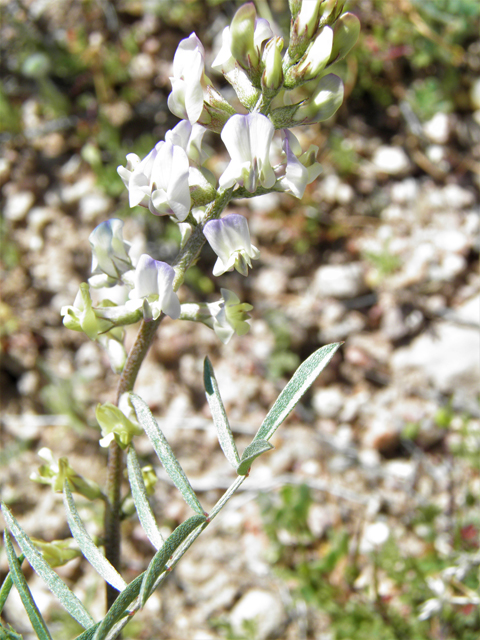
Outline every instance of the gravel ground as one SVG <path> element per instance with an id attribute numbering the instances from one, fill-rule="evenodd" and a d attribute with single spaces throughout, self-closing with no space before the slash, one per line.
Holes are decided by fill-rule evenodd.
<path id="1" fill-rule="evenodd" d="M 125 637 L 206 640 L 224 637 L 210 625 L 213 618 L 225 618 L 236 630 L 253 609 L 260 613 L 257 638 L 328 639 L 328 619 L 293 597 L 289 582 L 279 579 L 271 562 L 271 544 L 264 530 L 258 494 L 288 484 L 307 484 L 313 491 L 308 523 L 319 545 L 330 530 L 343 525 L 360 544 L 368 523 L 385 522 L 407 556 L 422 556 L 429 544 L 408 527 L 408 517 L 419 505 L 434 504 L 444 513 L 436 545 L 447 544 L 455 512 L 478 487 L 478 472 L 456 453 L 466 417 L 478 451 L 480 355 L 480 196 L 480 111 L 439 113 L 414 137 L 399 102 L 377 123 L 356 104 L 347 104 L 332 123 L 300 132 L 303 142 L 319 143 L 323 174 L 300 202 L 277 194 L 235 203 L 233 210 L 246 215 L 261 257 L 247 280 L 234 273 L 212 280 L 217 291 L 225 285 L 254 306 L 251 332 L 222 347 L 207 327 L 166 320 L 140 374 L 135 390 L 153 410 L 207 510 L 234 478 L 217 444 L 202 388 L 203 357 L 210 356 L 239 447 L 246 445 L 296 365 L 322 344 L 344 340 L 344 346 L 273 440 L 275 450 L 259 459 L 239 493 L 184 558 L 161 592 L 150 599 L 138 625 Z M 2 495 L 29 535 L 51 540 L 69 536 L 60 496 L 28 479 L 40 462 L 36 452 L 49 446 L 57 457 L 67 456 L 76 470 L 103 484 L 106 452 L 99 448 L 93 410 L 97 402 L 114 401 L 116 378 L 100 346 L 63 327 L 59 313 L 62 305 L 71 304 L 90 267 L 88 236 L 95 225 L 125 209 L 126 193 L 106 191 L 82 151 L 81 118 L 62 123 L 46 115 L 40 94 L 27 87 L 21 98 L 22 133 L 1 138 L 0 176 L 3 225 L 1 368 L 2 409 L 0 482 Z M 167 94 L 168 65 L 179 37 L 157 53 L 146 14 L 137 20 L 145 32 L 139 51 L 130 61 L 129 71 L 145 94 L 156 80 L 156 101 Z M 135 209 L 125 220 L 125 235 L 140 253 L 146 246 L 157 259 L 175 255 L 175 240 L 161 241 L 169 231 L 164 222 Z M 159 478 L 152 504 L 166 532 L 191 514 L 158 465 L 146 437 L 138 437 L 138 453 L 155 466 Z M 57 570 L 89 604 L 94 617 L 103 615 L 103 584 L 84 561 L 76 559 Z M 153 551 L 135 517 L 124 523 L 123 573 L 129 581 L 147 566 Z M 325 139 L 333 129 L 356 158 L 356 168 L 345 177 L 332 162 Z M 62 3 L 50 2 L 42 14 L 39 1 L 26 4 L 46 21 L 52 34 L 66 19 Z M 33 638 L 17 595 L 11 594 L 4 616 L 28 639 Z M 55 604 L 37 576 L 26 574 L 42 613 L 55 620 Z M 101 508 L 77 500 L 94 533 L 101 534 Z M 118 99 L 104 108 L 120 124 L 130 105 Z M 194 282 L 180 292 L 182 302 L 207 295 Z M 206 249 L 197 268 L 210 275 L 214 258 Z M 226 156 L 220 151 L 212 161 L 220 166 Z M 131 344 L 137 330 L 128 329 L 127 344 Z M 8 566 L 2 553 L 0 567 L 4 576 Z M 66 631 L 57 617 L 58 639 Z M 448 429 L 438 418 L 448 412 Z M 365 571 L 358 585 L 372 581 Z M 68 6 L 80 12 L 80 2 Z"/>

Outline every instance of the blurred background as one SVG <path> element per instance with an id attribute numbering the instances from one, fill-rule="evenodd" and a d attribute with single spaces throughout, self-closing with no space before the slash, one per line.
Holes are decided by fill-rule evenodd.
<path id="1" fill-rule="evenodd" d="M 478 0 L 352 0 L 345 5 L 361 19 L 362 31 L 354 51 L 335 70 L 346 82 L 346 102 L 329 122 L 296 131 L 304 147 L 317 143 L 323 172 L 301 201 L 280 193 L 234 203 L 231 209 L 246 215 L 261 258 L 247 278 L 231 272 L 217 279 L 210 275 L 216 257 L 207 247 L 179 293 L 183 301 L 216 299 L 221 285 L 254 305 L 251 333 L 222 346 L 207 327 L 166 320 L 141 372 L 135 389 L 151 407 L 208 511 L 233 478 L 218 446 L 202 388 L 203 357 L 210 356 L 239 447 L 246 445 L 294 369 L 319 346 L 342 339 L 346 343 L 274 439 L 275 450 L 258 460 L 242 490 L 182 560 L 164 588 L 128 626 L 124 638 L 179 640 L 373 640 L 477 640 L 479 636 L 480 496 L 480 273 L 480 5 Z M 0 385 L 2 405 L 0 472 L 1 494 L 29 535 L 50 541 L 70 536 L 60 496 L 28 479 L 41 463 L 37 451 L 46 446 L 84 475 L 104 484 L 106 459 L 93 413 L 98 402 L 115 401 L 116 378 L 100 346 L 61 325 L 60 308 L 73 302 L 79 286 L 90 274 L 89 234 L 97 224 L 113 216 L 125 220 L 124 235 L 138 251 L 169 262 L 178 252 L 177 226 L 138 207 L 132 210 L 116 168 L 130 151 L 142 156 L 178 122 L 166 107 L 173 56 L 179 41 L 195 30 L 207 52 L 207 73 L 228 99 L 232 89 L 208 68 L 221 43 L 221 33 L 241 3 L 216 0 L 0 0 L 0 150 L 1 220 Z M 166 534 L 191 514 L 158 465 L 147 440 L 140 436 L 137 449 L 144 464 L 153 463 L 159 478 L 151 502 Z M 57 570 L 98 618 L 103 615 L 103 583 L 84 560 L 77 558 Z M 123 574 L 128 582 L 145 568 L 154 553 L 134 515 L 124 521 Z M 56 640 L 64 640 L 80 633 L 36 576 L 26 568 L 31 588 Z M 289 16 L 287 0 L 257 0 L 257 12 L 288 38 Z M 11 593 L 3 617 L 28 639 L 33 636 L 17 595 Z M 102 505 L 76 499 L 91 532 L 101 536 Z M 219 175 L 228 159 L 219 137 L 209 134 L 210 169 Z M 1 579 L 7 574 L 4 551 L 0 553 Z M 133 342 L 137 327 L 128 328 L 127 345 Z"/>

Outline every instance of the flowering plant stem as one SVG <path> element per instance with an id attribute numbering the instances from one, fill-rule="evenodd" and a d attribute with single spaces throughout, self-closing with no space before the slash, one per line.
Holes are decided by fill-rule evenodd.
<path id="1" fill-rule="evenodd" d="M 108 499 L 106 503 L 104 527 L 105 549 L 105 555 L 112 565 L 118 570 L 120 566 L 120 547 L 121 537 L 120 533 L 122 497 L 121 490 L 124 466 L 123 450 L 114 439 L 109 446 L 107 468 L 107 493 Z M 177 291 L 183 282 L 185 273 L 198 257 L 202 248 L 206 241 L 203 231 L 204 225 L 210 220 L 219 218 L 231 199 L 233 189 L 228 189 L 218 193 L 216 198 L 209 206 L 201 223 L 196 226 L 188 240 L 175 259 L 173 264 L 176 274 L 172 288 Z M 148 321 L 142 321 L 138 334 L 129 354 L 117 387 L 117 405 L 123 393 L 132 391 L 139 371 L 153 340 L 159 326 L 166 314 L 162 313 L 157 320 Z M 117 590 L 107 583 L 107 609 L 111 607 L 118 594 Z"/>

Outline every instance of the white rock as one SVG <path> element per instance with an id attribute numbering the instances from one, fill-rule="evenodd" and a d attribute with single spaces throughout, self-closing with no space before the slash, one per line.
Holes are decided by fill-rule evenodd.
<path id="1" fill-rule="evenodd" d="M 450 120 L 447 114 L 440 112 L 434 115 L 432 119 L 427 122 L 423 125 L 423 129 L 426 136 L 433 142 L 440 145 L 446 144 L 450 134 Z"/>
<path id="2" fill-rule="evenodd" d="M 261 589 L 252 589 L 245 594 L 234 607 L 230 615 L 230 622 L 235 633 L 241 634 L 245 632 L 244 622 L 249 621 L 254 621 L 256 631 L 255 638 L 259 640 L 265 640 L 270 637 L 279 634 L 286 620 L 286 616 L 283 605 L 278 597 L 272 593 Z"/>
<path id="3" fill-rule="evenodd" d="M 364 269 L 362 263 L 357 262 L 340 265 L 325 265 L 318 268 L 314 275 L 313 288 L 314 293 L 321 297 L 353 298 L 364 293 L 367 289 L 364 277 Z"/>
<path id="4" fill-rule="evenodd" d="M 470 239 L 462 232 L 456 229 L 446 229 L 436 232 L 433 241 L 435 246 L 443 251 L 455 253 L 466 253 L 470 247 Z"/>
<path id="5" fill-rule="evenodd" d="M 252 285 L 254 290 L 259 293 L 266 296 L 278 295 L 284 293 L 287 289 L 289 281 L 288 275 L 283 271 L 277 268 L 265 268 L 255 272 Z"/>
<path id="6" fill-rule="evenodd" d="M 156 67 L 153 58 L 149 54 L 145 53 L 138 53 L 132 60 L 129 66 L 129 71 L 132 78 L 146 79 L 150 79 L 155 75 L 156 71 Z"/>
<path id="7" fill-rule="evenodd" d="M 95 176 L 91 173 L 86 175 L 72 185 L 63 185 L 60 190 L 60 200 L 67 204 L 72 204 L 79 201 L 85 194 L 89 194 L 95 187 Z"/>
<path id="8" fill-rule="evenodd" d="M 312 399 L 312 405 L 317 414 L 322 418 L 333 418 L 337 416 L 344 404 L 345 399 L 340 389 L 333 387 L 322 389 L 316 391 Z"/>
<path id="9" fill-rule="evenodd" d="M 340 516 L 338 512 L 338 508 L 336 506 L 328 504 L 324 505 L 314 503 L 310 506 L 307 518 L 307 524 L 312 534 L 319 539 L 323 537 L 327 530 L 335 526 L 339 520 Z"/>
<path id="10" fill-rule="evenodd" d="M 473 205 L 475 201 L 475 197 L 473 193 L 466 189 L 455 184 L 449 184 L 443 188 L 443 194 L 446 205 L 457 209 L 461 209 L 469 207 Z"/>
<path id="11" fill-rule="evenodd" d="M 449 394 L 462 391 L 468 394 L 478 394 L 480 375 L 480 333 L 478 329 L 449 322 L 439 322 L 435 328 L 435 333 L 426 333 L 418 337 L 407 347 L 398 350 L 393 356 L 391 362 L 392 370 L 397 373 L 411 369 L 419 370 L 433 385 L 436 389 Z M 480 324 L 480 296 L 476 296 L 456 310 L 456 314 L 462 319 L 473 323 Z"/>
<path id="12" fill-rule="evenodd" d="M 375 152 L 373 158 L 373 163 L 379 172 L 381 172 L 393 175 L 400 175 L 406 173 L 411 167 L 411 163 L 403 148 L 400 147 L 381 145 Z"/>
<path id="13" fill-rule="evenodd" d="M 34 194 L 30 191 L 22 191 L 15 193 L 13 193 L 7 197 L 3 212 L 5 217 L 6 218 L 12 221 L 19 221 L 25 218 L 26 215 L 33 205 L 35 200 Z"/>
<path id="14" fill-rule="evenodd" d="M 368 553 L 379 549 L 388 539 L 390 535 L 390 529 L 386 523 L 379 521 L 374 523 L 367 525 L 364 530 L 363 536 L 360 542 L 360 551 L 363 553 Z"/>
<path id="15" fill-rule="evenodd" d="M 413 201 L 417 198 L 418 192 L 418 186 L 416 181 L 412 178 L 408 178 L 400 182 L 397 182 L 392 185 L 391 194 L 392 199 L 395 203 L 399 204 L 403 204 L 408 203 Z"/>
<path id="16" fill-rule="evenodd" d="M 79 204 L 79 209 L 82 220 L 89 222 L 100 216 L 101 216 L 109 212 L 112 206 L 112 199 L 100 192 L 94 191 L 81 197 Z"/>

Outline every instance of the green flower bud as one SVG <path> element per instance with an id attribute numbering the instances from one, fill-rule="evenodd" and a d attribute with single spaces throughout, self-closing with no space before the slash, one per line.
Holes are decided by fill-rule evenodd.
<path id="1" fill-rule="evenodd" d="M 333 30 L 327 26 L 322 29 L 313 42 L 300 62 L 292 70 L 296 77 L 300 78 L 304 81 L 314 79 L 326 66 L 331 56 L 334 35 Z"/>
<path id="2" fill-rule="evenodd" d="M 250 2 L 240 7 L 237 11 L 231 23 L 231 53 L 241 66 L 247 69 L 257 67 L 259 62 L 258 56 L 254 42 L 254 37 L 256 13 L 255 5 Z"/>
<path id="3" fill-rule="evenodd" d="M 208 129 L 216 133 L 220 133 L 224 125 L 229 118 L 237 112 L 210 83 L 205 87 L 204 96 L 204 104 L 202 113 L 198 122 Z"/>
<path id="4" fill-rule="evenodd" d="M 202 168 L 190 167 L 189 172 L 189 185 L 191 201 L 193 206 L 196 207 L 204 206 L 214 200 L 217 194 L 215 186 L 211 184 L 208 178 L 215 180 L 210 172 Z"/>
<path id="5" fill-rule="evenodd" d="M 329 61 L 329 65 L 345 57 L 354 46 L 358 38 L 360 31 L 360 21 L 354 14 L 347 12 L 340 16 L 335 24 L 333 40 L 333 45 Z"/>
<path id="6" fill-rule="evenodd" d="M 282 85 L 283 81 L 282 58 L 281 53 L 283 49 L 284 43 L 283 39 L 279 37 L 272 38 L 266 43 L 263 58 L 265 69 L 262 75 L 262 88 L 277 91 Z"/>
<path id="7" fill-rule="evenodd" d="M 107 331 L 112 327 L 112 323 L 107 320 L 97 318 L 92 306 L 92 301 L 88 283 L 82 283 L 73 305 L 62 307 L 60 314 L 63 316 L 63 322 L 66 327 L 76 331 L 83 331 L 90 339 L 95 340 L 99 334 Z"/>
<path id="8" fill-rule="evenodd" d="M 154 469 L 151 465 L 147 465 L 142 467 L 141 471 L 147 494 L 148 495 L 152 495 L 154 492 L 156 483 L 158 479 L 156 473 Z"/>
<path id="9" fill-rule="evenodd" d="M 32 537 L 31 539 L 34 544 L 41 552 L 45 560 L 52 567 L 62 566 L 72 559 L 83 555 L 76 542 L 73 538 L 69 538 L 62 540 L 56 540 L 49 542 L 44 541 L 40 539 Z"/>
<path id="10" fill-rule="evenodd" d="M 120 399 L 119 408 L 109 402 L 97 405 L 96 412 L 96 419 L 101 428 L 102 437 L 99 444 L 103 447 L 108 447 L 113 440 L 115 440 L 123 450 L 129 445 L 135 435 L 143 434 L 143 430 L 137 422 L 133 408 L 129 405 L 128 394 L 124 394 Z"/>
<path id="11" fill-rule="evenodd" d="M 39 467 L 38 471 L 31 474 L 30 479 L 41 484 L 49 484 L 55 492 L 63 492 L 64 481 L 68 479 L 72 487 L 73 491 L 82 495 L 91 500 L 98 498 L 101 494 L 101 490 L 95 482 L 86 479 L 76 473 L 69 463 L 68 458 L 63 457 L 56 461 L 50 449 L 43 447 L 37 454 L 47 463 Z"/>
<path id="12" fill-rule="evenodd" d="M 302 0 L 289 0 L 289 7 L 292 18 L 292 22 L 296 18 L 301 8 L 302 2 Z"/>
<path id="13" fill-rule="evenodd" d="M 303 0 L 300 11 L 297 17 L 295 28 L 300 38 L 305 38 L 310 39 L 318 27 L 320 6 L 324 0 Z"/>
<path id="14" fill-rule="evenodd" d="M 339 108 L 343 102 L 344 92 L 343 83 L 340 78 L 333 74 L 330 74 L 323 77 L 320 81 L 315 92 L 311 97 L 300 104 L 292 119 L 298 124 L 309 124 L 326 120 L 332 116 Z"/>

